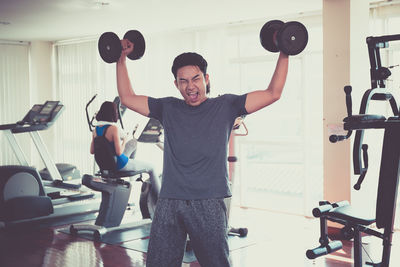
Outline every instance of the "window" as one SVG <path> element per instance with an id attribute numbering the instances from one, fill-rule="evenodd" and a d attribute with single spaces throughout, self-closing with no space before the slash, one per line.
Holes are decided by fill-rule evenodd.
<path id="1" fill-rule="evenodd" d="M 28 44 L 20 43 L 0 43 L 0 124 L 15 123 L 23 118 L 24 114 L 29 108 L 29 80 L 29 48 Z M 19 164 L 5 136 L 0 131 L 0 142 L 1 146 L 0 153 L 0 165 Z M 27 135 L 19 136 L 17 138 L 23 148 L 25 155 L 29 158 L 30 148 L 30 137 Z"/>
<path id="2" fill-rule="evenodd" d="M 317 51 L 305 51 L 300 55 L 290 58 L 289 73 L 282 97 L 279 101 L 264 109 L 246 117 L 245 122 L 249 131 L 249 136 L 236 138 L 239 154 L 239 163 L 237 167 L 240 171 L 240 176 L 236 180 L 240 179 L 240 187 L 235 186 L 240 201 L 239 205 L 299 214 L 308 214 L 317 201 L 322 199 L 322 186 L 323 180 L 322 161 L 322 69 L 314 66 L 322 66 L 322 55 L 320 47 Z M 260 89 L 265 89 L 268 85 L 276 64 L 277 54 L 271 56 L 269 52 L 257 49 L 252 51 L 246 51 L 245 57 L 234 59 L 232 64 L 236 64 L 240 78 L 239 80 L 242 93 Z M 244 39 L 253 37 L 249 34 L 238 36 L 242 40 L 238 43 L 245 46 L 252 41 Z M 312 28 L 322 39 L 321 28 Z M 313 37 L 318 40 L 318 35 Z"/>

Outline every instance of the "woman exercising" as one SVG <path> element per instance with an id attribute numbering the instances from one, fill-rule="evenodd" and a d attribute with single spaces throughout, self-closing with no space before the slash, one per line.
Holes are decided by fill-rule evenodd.
<path id="1" fill-rule="evenodd" d="M 104 136 L 109 142 L 115 152 L 115 158 L 117 166 L 117 170 L 124 171 L 143 171 L 149 174 L 152 185 L 154 185 L 155 192 L 159 193 L 160 187 L 159 177 L 155 172 L 154 168 L 149 164 L 134 159 L 137 147 L 137 140 L 134 138 L 130 139 L 125 135 L 121 137 L 120 130 L 114 123 L 118 121 L 118 106 L 113 102 L 105 101 L 102 105 L 96 117 L 98 124 L 92 132 L 92 140 L 90 148 L 90 153 L 95 154 L 94 143 L 94 139 L 98 136 Z"/>

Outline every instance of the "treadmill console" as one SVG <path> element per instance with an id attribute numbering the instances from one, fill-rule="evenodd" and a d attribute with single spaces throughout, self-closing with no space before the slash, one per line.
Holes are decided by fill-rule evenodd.
<path id="1" fill-rule="evenodd" d="M 58 117 L 59 113 L 63 109 L 63 105 L 58 101 L 46 101 L 45 103 L 41 105 L 39 104 L 35 104 L 31 109 L 25 116 L 22 121 L 20 121 L 16 124 L 23 125 L 27 124 L 31 125 L 44 124 L 50 123 L 55 120 L 55 117 Z"/>
<path id="2" fill-rule="evenodd" d="M 150 143 L 159 143 L 160 141 L 160 137 L 162 133 L 163 128 L 161 124 L 158 120 L 151 118 L 150 119 L 141 134 L 138 139 L 139 142 Z"/>
<path id="3" fill-rule="evenodd" d="M 58 118 L 61 114 L 65 106 L 59 101 L 47 101 L 43 104 L 35 104 L 24 117 L 22 120 L 16 123 L 0 125 L 0 130 L 10 130 L 14 133 L 20 133 L 36 131 L 44 130 L 50 127 Z"/>

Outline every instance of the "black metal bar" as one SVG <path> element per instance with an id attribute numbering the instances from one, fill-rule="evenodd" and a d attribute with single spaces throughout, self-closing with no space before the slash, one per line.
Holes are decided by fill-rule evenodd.
<path id="1" fill-rule="evenodd" d="M 362 250 L 361 235 L 360 231 L 356 228 L 355 227 L 354 234 L 354 243 L 353 247 L 354 253 L 354 267 L 362 267 L 363 264 L 362 259 Z"/>

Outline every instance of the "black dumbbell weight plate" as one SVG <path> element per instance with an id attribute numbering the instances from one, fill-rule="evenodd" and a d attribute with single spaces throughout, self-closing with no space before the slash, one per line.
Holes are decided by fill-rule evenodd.
<path id="1" fill-rule="evenodd" d="M 145 49 L 145 41 L 143 36 L 139 31 L 135 30 L 130 30 L 124 35 L 124 39 L 127 39 L 133 43 L 134 43 L 134 49 L 128 56 L 129 59 L 134 60 L 139 59 L 144 55 Z"/>
<path id="2" fill-rule="evenodd" d="M 299 22 L 293 21 L 284 24 L 277 34 L 277 40 L 278 46 L 282 52 L 288 55 L 296 55 L 303 51 L 306 46 L 308 42 L 308 34 L 307 30 L 305 26 Z"/>
<path id="3" fill-rule="evenodd" d="M 117 62 L 121 54 L 122 49 L 119 37 L 114 33 L 112 32 L 104 32 L 100 37 L 98 43 L 98 47 L 99 53 L 101 57 L 105 62 L 110 63 Z"/>
<path id="4" fill-rule="evenodd" d="M 275 34 L 284 24 L 282 21 L 278 20 L 272 20 L 265 23 L 260 32 L 260 41 L 262 46 L 267 50 L 271 52 L 278 52 L 279 50 L 276 44 L 276 40 L 274 40 L 274 36 Z"/>

